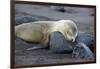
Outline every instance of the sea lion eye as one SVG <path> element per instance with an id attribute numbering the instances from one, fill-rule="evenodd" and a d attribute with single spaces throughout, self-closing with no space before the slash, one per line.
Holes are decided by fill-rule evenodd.
<path id="1" fill-rule="evenodd" d="M 67 34 L 70 36 L 72 36 L 72 32 L 69 30 L 68 32 L 67 30 Z"/>

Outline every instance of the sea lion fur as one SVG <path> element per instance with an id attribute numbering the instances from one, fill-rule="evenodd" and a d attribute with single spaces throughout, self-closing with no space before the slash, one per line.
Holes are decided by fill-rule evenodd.
<path id="1" fill-rule="evenodd" d="M 77 37 L 78 32 L 77 25 L 71 20 L 61 20 L 57 21 L 39 21 L 33 22 L 25 23 L 15 26 L 15 36 L 26 41 L 30 42 L 34 42 L 42 44 L 45 46 L 47 46 L 47 44 L 49 40 L 49 36 L 52 32 L 56 32 L 57 31 L 61 33 L 65 38 L 65 39 L 69 41 L 74 42 L 76 37 Z"/>

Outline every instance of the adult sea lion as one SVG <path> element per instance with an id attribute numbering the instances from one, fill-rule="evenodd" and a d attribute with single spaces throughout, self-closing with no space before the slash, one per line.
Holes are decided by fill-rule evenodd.
<path id="1" fill-rule="evenodd" d="M 69 41 L 74 42 L 76 37 L 77 37 L 78 32 L 77 25 L 71 20 L 61 20 L 57 21 L 39 21 L 33 22 L 25 23 L 15 26 L 15 36 L 26 41 L 36 43 L 34 42 L 42 44 L 44 46 L 41 46 L 45 48 L 49 45 L 47 45 L 49 40 L 49 36 L 52 32 L 56 32 L 57 31 L 61 33 L 65 38 L 65 39 Z M 33 49 L 35 48 L 31 48 L 28 50 Z"/>

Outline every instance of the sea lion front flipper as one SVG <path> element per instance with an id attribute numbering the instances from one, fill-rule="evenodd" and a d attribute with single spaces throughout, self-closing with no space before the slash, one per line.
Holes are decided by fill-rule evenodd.
<path id="1" fill-rule="evenodd" d="M 44 48 L 42 47 L 33 47 L 26 49 L 27 50 L 34 50 Z"/>
<path id="2" fill-rule="evenodd" d="M 42 44 L 37 44 L 39 45 L 26 49 L 27 50 L 32 50 L 43 49 L 47 47 L 40 45 Z"/>

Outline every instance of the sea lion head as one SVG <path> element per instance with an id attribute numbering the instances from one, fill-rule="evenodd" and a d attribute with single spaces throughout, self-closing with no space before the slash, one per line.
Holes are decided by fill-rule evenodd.
<path id="1" fill-rule="evenodd" d="M 71 20 L 61 20 L 60 22 L 64 23 L 63 24 L 61 32 L 62 32 L 66 40 L 74 42 L 77 36 L 78 32 L 77 25 Z"/>

